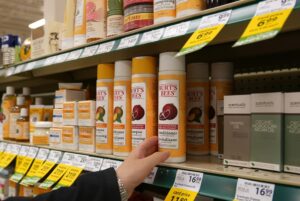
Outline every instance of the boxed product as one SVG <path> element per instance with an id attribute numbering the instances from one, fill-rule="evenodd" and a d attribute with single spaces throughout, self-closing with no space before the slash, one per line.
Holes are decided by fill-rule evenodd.
<path id="1" fill-rule="evenodd" d="M 83 126 L 85 127 L 79 127 L 79 151 L 94 152 L 95 152 L 95 127 L 87 127 Z"/>
<path id="2" fill-rule="evenodd" d="M 45 36 L 44 26 L 42 26 L 31 30 L 31 58 L 33 59 L 39 57 L 40 57 L 46 54 L 45 41 L 46 41 Z"/>
<path id="3" fill-rule="evenodd" d="M 62 128 L 50 128 L 49 135 L 49 143 L 50 147 L 59 148 L 61 148 L 61 144 L 62 144 L 61 140 L 62 134 Z"/>
<path id="4" fill-rule="evenodd" d="M 43 121 L 44 105 L 30 105 L 29 113 L 30 121 L 30 135 L 32 135 L 33 134 L 35 129 L 34 122 L 41 121 Z"/>
<path id="5" fill-rule="evenodd" d="M 54 127 L 58 127 L 59 128 L 63 126 L 63 109 L 53 109 L 53 122 L 52 126 Z"/>
<path id="6" fill-rule="evenodd" d="M 75 101 L 72 101 L 68 102 L 64 102 L 63 105 L 63 125 L 76 126 L 78 125 L 78 103 Z"/>
<path id="7" fill-rule="evenodd" d="M 245 167 L 250 167 L 250 153 L 251 131 L 251 116 L 250 103 L 251 99 L 250 95 L 235 95 L 231 96 L 225 96 L 224 99 L 224 161 L 224 165 L 229 165 Z"/>
<path id="8" fill-rule="evenodd" d="M 63 107 L 63 103 L 65 102 L 72 101 L 79 101 L 84 100 L 86 99 L 86 95 L 85 91 L 79 90 L 69 90 L 65 89 L 63 90 L 57 90 L 55 93 L 55 108 L 60 109 L 64 108 Z"/>
<path id="9" fill-rule="evenodd" d="M 78 104 L 78 125 L 81 126 L 95 126 L 96 111 L 96 102 L 92 100 L 87 100 L 89 101 L 79 101 Z"/>
<path id="10" fill-rule="evenodd" d="M 53 119 L 53 105 L 45 105 L 44 108 L 43 117 L 43 121 L 52 121 Z"/>
<path id="11" fill-rule="evenodd" d="M 252 94 L 251 97 L 251 162 L 251 166 L 254 168 L 270 170 L 277 171 L 281 171 L 283 164 L 283 116 L 284 102 L 282 93 L 278 92 L 279 93 L 270 93 Z"/>
<path id="12" fill-rule="evenodd" d="M 300 159 L 299 155 L 300 151 L 300 92 L 295 92 L 297 93 L 285 93 L 285 128 L 284 126 L 285 133 L 285 137 L 284 166 L 284 170 L 285 172 L 300 173 Z"/>
<path id="13" fill-rule="evenodd" d="M 62 129 L 62 147 L 65 149 L 74 150 L 74 151 L 78 150 L 78 127 L 76 126 L 63 126 Z"/>

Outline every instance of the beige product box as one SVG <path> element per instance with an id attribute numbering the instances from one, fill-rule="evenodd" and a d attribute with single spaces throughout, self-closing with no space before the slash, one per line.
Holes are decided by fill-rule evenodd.
<path id="1" fill-rule="evenodd" d="M 62 128 L 56 128 L 52 127 L 51 129 L 50 127 L 49 136 L 49 143 L 50 147 L 57 148 L 62 148 L 62 139 L 61 141 L 62 135 Z"/>
<path id="2" fill-rule="evenodd" d="M 45 33 L 44 26 L 41 26 L 41 27 L 34 29 L 31 30 L 31 59 L 33 59 L 39 57 L 40 57 L 46 54 L 45 41 Z"/>
<path id="3" fill-rule="evenodd" d="M 78 104 L 78 125 L 81 126 L 95 126 L 96 111 L 96 102 L 92 100 L 87 100 L 89 101 L 79 101 Z"/>
<path id="4" fill-rule="evenodd" d="M 52 126 L 57 128 L 61 128 L 63 125 L 63 109 L 53 109 L 53 121 L 52 119 L 53 123 Z"/>
<path id="5" fill-rule="evenodd" d="M 53 105 L 45 105 L 44 108 L 43 117 L 43 121 L 52 121 L 53 119 Z"/>
<path id="6" fill-rule="evenodd" d="M 94 152 L 95 152 L 95 127 L 88 127 L 82 126 L 84 127 L 79 127 L 79 151 Z"/>
<path id="7" fill-rule="evenodd" d="M 78 124 L 78 102 L 74 101 L 69 101 L 71 102 L 64 102 L 63 105 L 63 125 L 70 126 L 77 126 Z"/>
<path id="8" fill-rule="evenodd" d="M 78 150 L 78 127 L 76 126 L 63 126 L 62 129 L 62 146 L 64 149 L 73 150 L 75 151 Z"/>
<path id="9" fill-rule="evenodd" d="M 29 113 L 30 121 L 30 135 L 32 135 L 33 134 L 35 129 L 34 122 L 41 121 L 43 121 L 44 105 L 30 105 Z"/>
<path id="10" fill-rule="evenodd" d="M 65 102 L 72 101 L 81 101 L 86 99 L 86 95 L 85 91 L 79 90 L 68 90 L 64 89 L 66 90 L 57 90 L 55 93 L 55 108 L 60 109 L 64 108 L 63 107 L 63 103 Z"/>

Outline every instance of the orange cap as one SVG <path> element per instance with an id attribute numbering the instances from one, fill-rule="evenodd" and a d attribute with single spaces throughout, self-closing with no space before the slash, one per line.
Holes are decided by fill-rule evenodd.
<path id="1" fill-rule="evenodd" d="M 99 64 L 97 70 L 97 79 L 113 79 L 114 77 L 114 64 Z"/>
<path id="2" fill-rule="evenodd" d="M 157 72 L 157 61 L 155 57 L 149 56 L 142 56 L 140 57 L 134 57 L 132 60 L 132 74 L 156 74 Z"/>

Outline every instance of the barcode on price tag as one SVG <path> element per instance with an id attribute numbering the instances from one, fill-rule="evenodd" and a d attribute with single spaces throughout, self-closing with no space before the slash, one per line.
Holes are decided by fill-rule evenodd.
<path id="1" fill-rule="evenodd" d="M 275 185 L 273 184 L 248 180 L 242 179 L 238 179 L 236 190 L 235 200 L 242 201 L 272 201 L 273 199 L 274 192 L 275 188 Z"/>
<path id="2" fill-rule="evenodd" d="M 103 170 L 113 167 L 115 169 L 116 169 L 120 166 L 122 162 L 120 161 L 113 160 L 109 159 L 104 159 L 101 169 L 102 170 Z"/>
<path id="3" fill-rule="evenodd" d="M 93 157 L 89 157 L 86 163 L 85 169 L 86 171 L 95 172 L 100 170 L 103 162 L 103 159 L 101 158 Z"/>
<path id="4" fill-rule="evenodd" d="M 115 43 L 115 41 L 109 41 L 111 42 L 104 43 L 99 45 L 99 47 L 96 53 L 97 54 L 101 54 L 110 52 L 113 48 Z"/>
<path id="5" fill-rule="evenodd" d="M 139 36 L 139 34 L 135 34 L 137 35 L 134 35 L 121 39 L 120 43 L 117 49 L 121 49 L 128 48 L 135 46 L 138 40 Z"/>
<path id="6" fill-rule="evenodd" d="M 163 39 L 185 35 L 187 33 L 190 23 L 190 21 L 186 22 L 184 22 L 174 25 L 168 26 L 165 30 L 163 37 Z"/>
<path id="7" fill-rule="evenodd" d="M 159 29 L 153 30 L 143 33 L 140 43 L 141 44 L 149 43 L 159 41 L 162 36 L 164 32 L 164 28 Z"/>
<path id="8" fill-rule="evenodd" d="M 96 52 L 98 48 L 98 45 L 93 45 L 95 46 L 90 46 L 85 48 L 81 56 L 81 58 L 93 56 Z"/>

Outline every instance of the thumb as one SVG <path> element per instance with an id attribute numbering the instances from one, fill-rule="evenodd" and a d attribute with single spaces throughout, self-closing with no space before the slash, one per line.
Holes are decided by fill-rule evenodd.
<path id="1" fill-rule="evenodd" d="M 169 158 L 170 154 L 169 152 L 156 152 L 151 155 L 145 158 L 144 159 L 145 165 L 148 165 L 146 166 L 152 169 L 154 166 L 158 165 L 158 164 L 163 162 Z"/>

